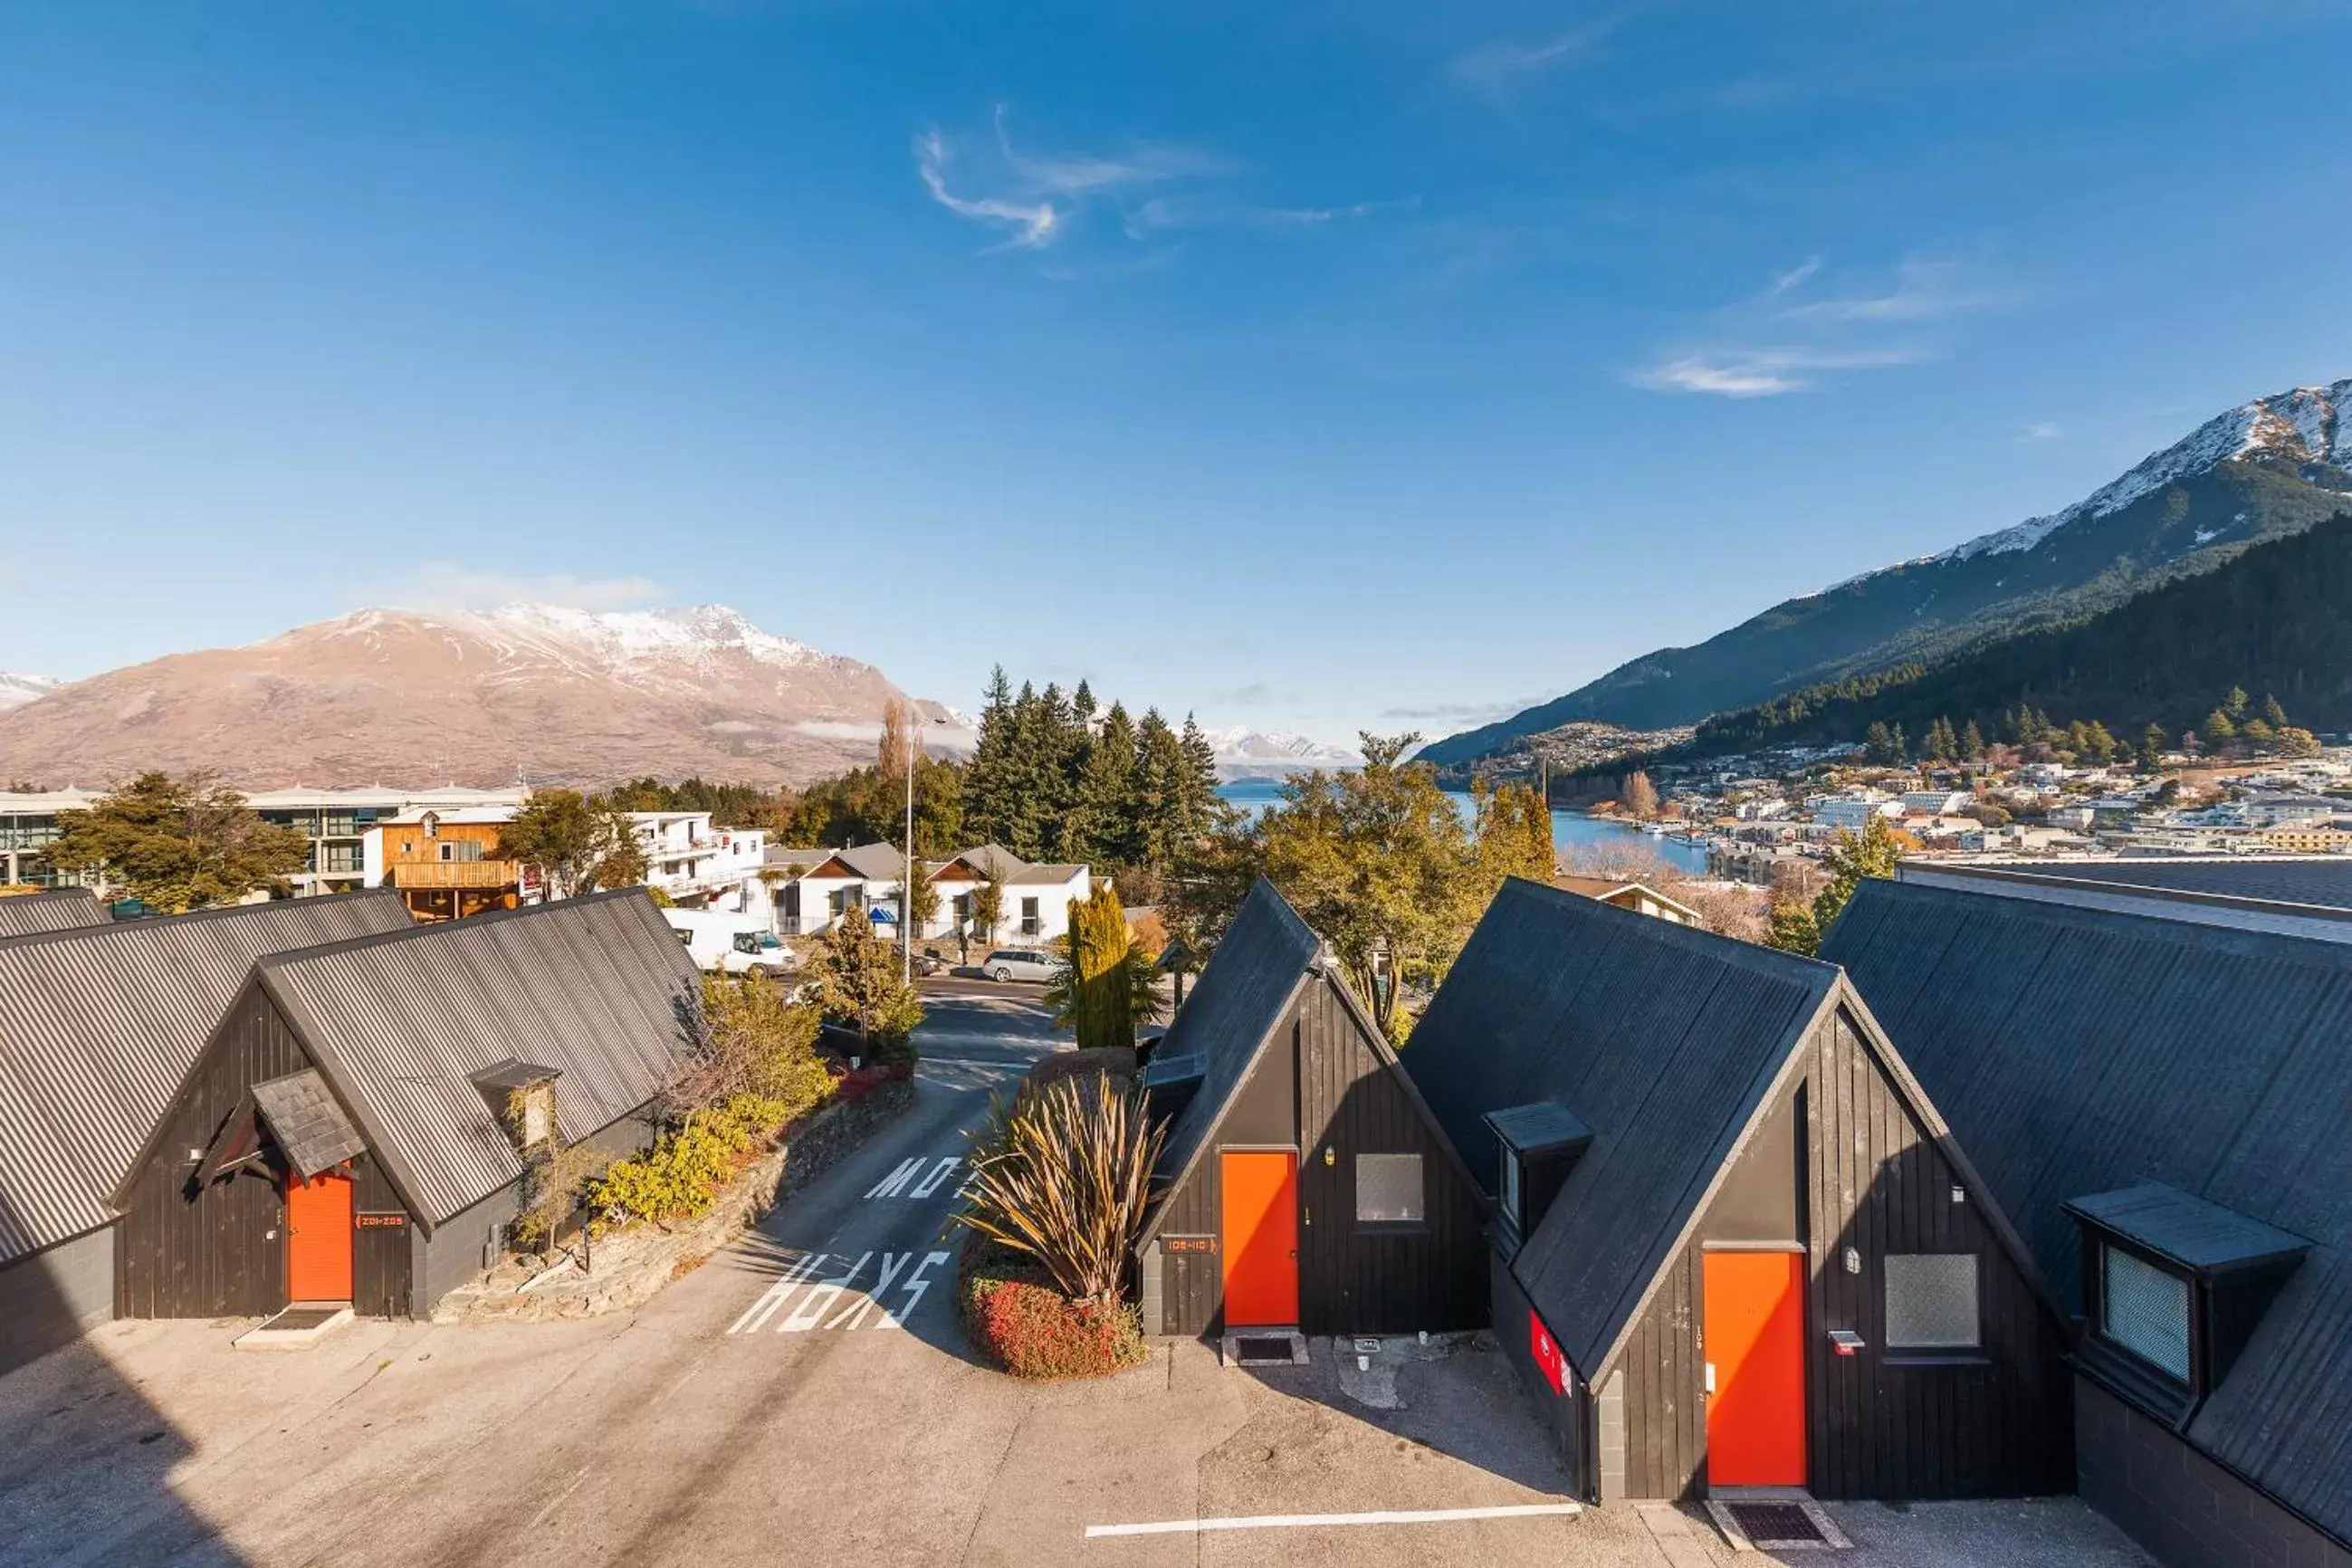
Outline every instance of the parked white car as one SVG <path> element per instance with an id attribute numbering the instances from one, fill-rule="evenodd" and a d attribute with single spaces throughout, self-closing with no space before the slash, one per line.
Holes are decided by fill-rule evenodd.
<path id="1" fill-rule="evenodd" d="M 665 909 L 665 918 L 686 945 L 698 966 L 707 972 L 780 977 L 797 966 L 798 956 L 780 941 L 764 918 L 730 911 Z"/>
<path id="2" fill-rule="evenodd" d="M 981 966 L 991 980 L 1000 983 L 1024 981 L 1044 984 L 1052 978 L 1056 961 L 1049 953 L 1024 949 L 998 949 L 990 952 Z"/>

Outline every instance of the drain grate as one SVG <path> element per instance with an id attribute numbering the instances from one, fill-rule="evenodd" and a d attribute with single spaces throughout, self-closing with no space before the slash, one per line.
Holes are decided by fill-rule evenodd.
<path id="1" fill-rule="evenodd" d="M 1738 1526 L 1754 1546 L 1762 1550 L 1832 1546 L 1843 1542 L 1832 1542 L 1822 1529 L 1811 1510 L 1795 1501 L 1735 1501 L 1725 1505 Z"/>
<path id="2" fill-rule="evenodd" d="M 1244 1363 L 1274 1362 L 1287 1363 L 1293 1360 L 1293 1348 L 1288 1337 L 1262 1337 L 1242 1336 L 1235 1340 L 1236 1359 Z"/>

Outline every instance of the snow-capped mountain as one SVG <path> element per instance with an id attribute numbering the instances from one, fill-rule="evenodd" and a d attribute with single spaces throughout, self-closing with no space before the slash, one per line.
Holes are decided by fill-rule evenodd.
<path id="1" fill-rule="evenodd" d="M 2069 507 L 1969 540 L 1942 552 L 1880 569 L 1781 604 L 1698 645 L 1651 652 L 1549 703 L 1433 744 L 1423 754 L 1438 762 L 1466 762 L 1580 719 L 1648 730 L 1693 723 L 1713 712 L 1746 707 L 1807 686 L 1950 654 L 1999 636 L 2108 609 L 2163 582 L 2218 566 L 2247 544 L 2299 532 L 2352 505 L 2352 379 L 2262 396 L 2217 416 Z"/>
<path id="2" fill-rule="evenodd" d="M 0 670 L 0 710 L 13 709 L 33 701 L 58 689 L 61 683 L 43 677 Z"/>
<path id="3" fill-rule="evenodd" d="M 1220 776 L 1226 778 L 1280 777 L 1305 770 L 1361 767 L 1364 758 L 1352 749 L 1331 745 L 1291 731 L 1263 731 L 1239 726 L 1204 731 L 1204 737 L 1215 752 Z"/>
<path id="4" fill-rule="evenodd" d="M 0 715 L 0 776 L 98 784 L 142 767 L 206 768 L 241 784 L 550 781 L 600 783 L 640 775 L 793 783 L 871 759 L 885 702 L 898 691 L 874 667 L 763 631 L 724 605 L 601 614 L 541 605 L 512 605 L 490 611 L 432 614 L 376 608 L 304 626 L 251 647 L 177 655 L 79 682 L 41 703 Z M 935 721 L 948 710 L 917 703 Z"/>

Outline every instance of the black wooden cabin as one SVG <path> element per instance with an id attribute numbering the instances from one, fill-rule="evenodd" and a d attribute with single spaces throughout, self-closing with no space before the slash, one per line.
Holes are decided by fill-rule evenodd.
<path id="1" fill-rule="evenodd" d="M 2053 875 L 2024 889 L 1866 881 L 1825 938 L 1824 953 L 1843 963 L 1961 1138 L 2076 1325 L 2076 1449 L 2081 1493 L 2172 1568 L 2352 1568 L 2352 944 L 2247 927 L 2249 917 L 2326 915 L 2352 868 L 2294 862 L 2238 870 L 2186 863 L 2084 868 L 2073 890 Z M 2111 892 L 2129 876 L 2200 896 L 2118 909 Z"/>
<path id="2" fill-rule="evenodd" d="M 1802 1486 L 1817 1498 L 1930 1499 L 2043 1494 L 2068 1490 L 2071 1467 L 2063 1329 L 2021 1244 L 1853 988 L 1836 968 L 1513 880 L 1496 900 L 1402 1054 L 1404 1068 L 1496 1204 L 1490 1268 L 1495 1331 L 1542 1407 L 1580 1493 L 1589 1500 L 1696 1497 L 1738 1486 Z"/>
<path id="3" fill-rule="evenodd" d="M 659 1091 L 700 1042 L 699 974 L 643 889 L 626 889 L 450 922 L 394 931 L 269 957 L 257 963 L 111 1197 L 120 1220 L 115 1296 L 124 1317 L 242 1316 L 272 1313 L 296 1300 L 348 1301 L 361 1315 L 418 1316 L 495 1258 L 520 1205 L 528 1146 L 551 1131 L 618 1157 L 651 1141 Z"/>
<path id="4" fill-rule="evenodd" d="M 1473 1177 L 1308 928 L 1267 882 L 1259 881 L 1193 988 L 1145 1073 L 1154 1112 L 1168 1121 L 1159 1195 L 1136 1251 L 1146 1331 L 1191 1337 L 1256 1329 L 1349 1336 L 1481 1327 L 1486 1313 L 1482 1202 Z"/>
<path id="5" fill-rule="evenodd" d="M 0 940 L 0 1371 L 31 1359 L 138 1305 L 117 1296 L 120 1213 L 110 1202 L 249 978 L 257 960 L 274 953 L 411 927 L 398 895 L 382 890 L 215 909 L 180 916 L 114 921 L 89 893 L 6 900 L 21 933 Z M 183 1258 L 173 1267 L 200 1272 L 205 1264 Z"/>

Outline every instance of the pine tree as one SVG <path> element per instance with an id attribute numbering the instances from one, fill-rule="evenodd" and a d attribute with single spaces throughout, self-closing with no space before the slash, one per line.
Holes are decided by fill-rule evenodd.
<path id="1" fill-rule="evenodd" d="M 1893 762 L 1898 764 L 1907 761 L 1910 755 L 1910 747 L 1903 726 L 1899 722 L 1889 726 L 1889 734 Z"/>
<path id="2" fill-rule="evenodd" d="M 2246 711 L 2249 700 L 2248 695 L 2242 687 L 2233 685 L 2224 700 L 2223 708 L 2233 722 L 2242 719 Z"/>
<path id="3" fill-rule="evenodd" d="M 1181 831 L 1188 846 L 1207 832 L 1214 817 L 1219 783 L 1215 750 L 1199 726 L 1192 713 L 1187 712 L 1180 738 L 1180 748 L 1183 763 Z"/>
<path id="4" fill-rule="evenodd" d="M 981 715 L 979 738 L 964 777 L 964 818 L 972 835 L 985 841 L 1004 842 L 1012 830 L 1016 812 L 1013 762 L 1015 720 L 1013 696 L 1002 664 L 994 667 Z"/>
<path id="5" fill-rule="evenodd" d="M 2263 703 L 2263 717 L 2273 731 L 2282 731 L 2291 727 L 2283 707 L 2274 695 L 2266 695 Z"/>
<path id="6" fill-rule="evenodd" d="M 1138 754 L 1133 794 L 1133 818 L 1137 830 L 1139 866 L 1161 871 L 1172 863 L 1182 842 L 1179 827 L 1185 793 L 1185 763 L 1181 741 L 1155 708 L 1148 710 L 1138 727 Z"/>
<path id="7" fill-rule="evenodd" d="M 1109 884 L 1098 884 L 1088 900 L 1072 907 L 1070 932 L 1064 942 L 1065 955 L 1045 996 L 1059 1022 L 1072 1028 L 1079 1047 L 1134 1047 L 1138 1024 L 1150 1021 L 1159 1010 L 1152 967 L 1147 956 L 1134 947 L 1120 902 Z"/>
<path id="8" fill-rule="evenodd" d="M 2167 746 L 2167 733 L 2160 725 L 2150 723 L 2144 731 L 2139 752 L 2139 762 L 2142 771 L 2151 773 L 2160 771 L 2162 755 Z"/>
<path id="9" fill-rule="evenodd" d="M 1108 868 L 1124 868 L 1139 863 L 1135 814 L 1137 742 L 1135 728 L 1122 704 L 1114 701 L 1085 749 L 1085 761 L 1065 823 L 1063 854 L 1069 859 Z"/>
<path id="10" fill-rule="evenodd" d="M 1985 745 L 1981 731 L 1976 721 L 1971 719 L 1967 723 L 1961 737 L 1961 753 L 1965 760 L 1978 763 L 1983 759 Z"/>

